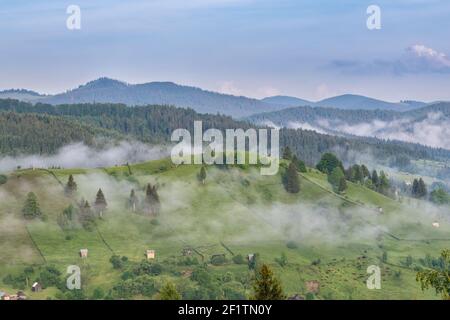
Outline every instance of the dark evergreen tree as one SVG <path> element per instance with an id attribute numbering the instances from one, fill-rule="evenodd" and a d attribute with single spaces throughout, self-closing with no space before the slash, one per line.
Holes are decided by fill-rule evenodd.
<path id="1" fill-rule="evenodd" d="M 281 300 L 285 299 L 281 283 L 274 275 L 272 270 L 265 264 L 263 264 L 256 274 L 254 284 L 254 300 Z"/>
<path id="2" fill-rule="evenodd" d="M 32 192 L 28 193 L 28 194 L 23 207 L 22 212 L 25 218 L 30 219 L 37 218 L 35 217 L 40 217 L 42 214 L 36 195 Z"/>
<path id="3" fill-rule="evenodd" d="M 339 167 L 335 167 L 332 172 L 328 175 L 328 180 L 329 182 L 332 186 L 334 191 L 339 193 L 340 192 L 342 192 L 346 189 L 347 185 L 342 182 L 343 179 L 345 183 L 345 176 L 341 168 Z M 342 187 L 345 188 L 341 191 L 340 188 Z"/>
<path id="4" fill-rule="evenodd" d="M 156 186 L 152 186 L 150 183 L 147 185 L 146 192 L 146 197 L 145 201 L 147 212 L 151 215 L 158 215 L 160 210 L 160 201 Z"/>
<path id="5" fill-rule="evenodd" d="M 325 153 L 317 165 L 316 168 L 320 171 L 326 174 L 330 174 L 336 167 L 339 167 L 342 171 L 343 173 L 344 169 L 344 168 L 341 161 L 334 154 L 330 153 Z"/>
<path id="6" fill-rule="evenodd" d="M 107 207 L 107 203 L 104 195 L 101 189 L 99 189 L 96 196 L 95 205 L 94 203 L 95 209 L 96 211 L 99 216 L 102 217 Z"/>
<path id="7" fill-rule="evenodd" d="M 283 159 L 287 160 L 291 160 L 292 158 L 292 153 L 291 149 L 287 146 L 286 146 L 283 151 Z"/>
<path id="8" fill-rule="evenodd" d="M 289 165 L 284 177 L 284 183 L 286 191 L 290 193 L 298 193 L 300 190 L 300 184 L 296 166 L 291 162 Z"/>
<path id="9" fill-rule="evenodd" d="M 205 184 L 206 177 L 207 175 L 206 176 L 206 171 L 205 166 L 202 166 L 200 170 L 199 176 L 199 180 L 203 183 L 201 184 Z"/>
<path id="10" fill-rule="evenodd" d="M 65 193 L 67 196 L 71 196 L 75 195 L 75 194 L 77 190 L 77 186 L 76 182 L 75 182 L 72 174 L 71 174 L 68 179 L 68 181 L 65 187 Z"/>
<path id="11" fill-rule="evenodd" d="M 299 172 L 306 173 L 307 171 L 305 163 L 302 160 L 298 159 L 296 155 L 293 155 L 292 158 L 292 164 L 293 162 Z"/>
<path id="12" fill-rule="evenodd" d="M 376 170 L 373 170 L 371 178 L 372 180 L 372 184 L 375 189 L 376 190 L 379 186 L 379 179 L 378 174 Z"/>
<path id="13" fill-rule="evenodd" d="M 132 189 L 130 195 L 128 205 L 132 212 L 136 212 L 137 210 L 138 202 L 139 202 L 134 189 Z"/>
<path id="14" fill-rule="evenodd" d="M 370 171 L 369 171 L 367 167 L 363 164 L 362 166 L 361 164 L 361 169 L 363 176 L 364 179 L 371 179 Z"/>

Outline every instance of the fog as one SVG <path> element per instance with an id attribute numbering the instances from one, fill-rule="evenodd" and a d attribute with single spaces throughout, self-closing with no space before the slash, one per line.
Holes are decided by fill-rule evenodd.
<path id="1" fill-rule="evenodd" d="M 389 140 L 396 140 L 413 143 L 417 143 L 432 147 L 450 149 L 450 120 L 440 112 L 428 113 L 426 117 L 420 120 L 405 118 L 389 121 L 374 120 L 370 122 L 364 122 L 353 124 L 349 124 L 341 120 L 318 119 L 312 123 L 290 121 L 286 124 L 288 128 L 297 129 L 312 130 L 319 133 L 338 134 L 349 134 L 359 136 L 372 137 Z"/>
<path id="2" fill-rule="evenodd" d="M 107 144 L 98 148 L 91 147 L 81 143 L 70 144 L 61 148 L 53 155 L 24 155 L 15 157 L 7 156 L 0 158 L 0 172 L 7 172 L 15 169 L 19 166 L 23 168 L 48 168 L 52 167 L 69 168 L 86 168 L 105 167 L 117 165 L 147 161 L 161 158 L 169 154 L 169 148 L 162 146 L 151 146 L 138 142 L 121 141 L 117 144 Z"/>

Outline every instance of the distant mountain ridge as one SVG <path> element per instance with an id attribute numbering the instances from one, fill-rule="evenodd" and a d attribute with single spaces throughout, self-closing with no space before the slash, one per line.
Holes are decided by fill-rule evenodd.
<path id="1" fill-rule="evenodd" d="M 41 102 L 55 105 L 62 104 L 87 103 L 121 103 L 130 106 L 155 105 L 171 105 L 183 108 L 190 108 L 200 113 L 221 114 L 233 116 L 238 118 L 261 112 L 266 112 L 281 109 L 282 107 L 262 102 L 258 100 L 245 97 L 240 97 L 208 91 L 199 88 L 179 85 L 172 82 L 153 82 L 141 84 L 129 84 L 120 81 L 107 78 L 101 78 L 90 82 L 75 89 L 39 100 Z"/>
<path id="2" fill-rule="evenodd" d="M 262 99 L 261 101 L 271 103 L 280 104 L 285 106 L 294 107 L 302 106 L 323 107 L 350 110 L 382 110 L 405 111 L 426 106 L 427 103 L 418 101 L 406 100 L 398 102 L 389 102 L 364 96 L 352 94 L 346 94 L 338 96 L 332 97 L 315 102 L 290 96 L 275 96 Z"/>
<path id="3" fill-rule="evenodd" d="M 196 87 L 181 85 L 171 82 L 151 82 L 139 84 L 131 84 L 106 77 L 102 77 L 68 91 L 54 95 L 43 95 L 33 91 L 22 89 L 0 91 L 0 99 L 10 98 L 33 103 L 39 102 L 56 105 L 61 104 L 94 103 L 121 103 L 129 106 L 158 105 L 171 105 L 183 108 L 191 108 L 199 113 L 222 114 L 231 116 L 235 118 L 242 118 L 265 112 L 279 111 L 291 107 L 301 106 L 324 107 L 351 110 L 385 110 L 406 111 L 425 106 L 424 102 L 407 100 L 396 103 L 371 98 L 359 95 L 347 94 L 329 98 L 316 102 L 289 96 L 280 96 L 268 97 L 260 100 L 246 97 L 219 93 L 205 90 Z"/>

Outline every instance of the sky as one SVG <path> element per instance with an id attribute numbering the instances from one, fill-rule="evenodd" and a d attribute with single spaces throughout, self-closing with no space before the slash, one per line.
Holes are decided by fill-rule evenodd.
<path id="1" fill-rule="evenodd" d="M 24 88 L 50 94 L 62 92 L 103 76 L 134 83 L 157 81 L 169 81 L 219 92 L 258 98 L 276 95 L 288 95 L 316 101 L 331 96 L 348 93 L 365 95 L 390 101 L 409 100 L 433 101 L 438 100 L 450 100 L 450 1 L 445 0 L 191 0 L 0 0 L 0 89 Z M 369 5 L 378 5 L 381 11 L 381 30 L 368 30 L 366 23 L 369 16 L 366 11 Z M 66 12 L 69 5 L 78 5 L 81 10 L 81 30 L 68 30 L 66 22 L 70 15 Z"/>

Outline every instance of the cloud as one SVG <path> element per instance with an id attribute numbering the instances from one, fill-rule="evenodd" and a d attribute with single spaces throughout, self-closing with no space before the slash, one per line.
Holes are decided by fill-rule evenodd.
<path id="1" fill-rule="evenodd" d="M 352 74 L 373 74 L 388 73 L 400 75 L 407 74 L 450 73 L 450 59 L 446 54 L 421 44 L 414 44 L 405 49 L 405 53 L 397 59 L 393 60 L 384 60 L 378 59 L 370 61 L 350 60 L 332 60 L 330 67 L 333 69 Z"/>
<path id="2" fill-rule="evenodd" d="M 65 146 L 60 149 L 53 155 L 26 155 L 15 157 L 6 156 L 0 159 L 0 172 L 6 172 L 14 169 L 18 166 L 25 168 L 33 167 L 38 168 L 58 167 L 67 168 L 86 168 L 105 167 L 124 164 L 128 162 L 130 163 L 154 160 L 162 157 L 168 155 L 168 150 L 163 147 L 150 146 L 137 142 L 127 142 L 123 141 L 114 145 L 110 144 L 102 148 L 92 148 L 82 143 L 76 143 Z"/>
<path id="3" fill-rule="evenodd" d="M 396 140 L 414 143 L 440 148 L 450 149 L 450 140 L 444 138 L 450 136 L 450 123 L 449 119 L 439 112 L 429 112 L 425 118 L 419 121 L 415 121 L 410 119 L 401 119 L 390 121 L 375 120 L 371 122 L 365 122 L 354 124 L 348 124 L 341 121 L 335 121 L 321 120 L 317 121 L 317 126 L 326 130 L 361 136 L 374 137 L 383 139 Z"/>
<path id="4" fill-rule="evenodd" d="M 219 88 L 218 90 L 220 93 L 233 95 L 238 96 L 242 95 L 242 91 L 231 81 L 226 81 L 222 83 L 221 83 Z"/>

